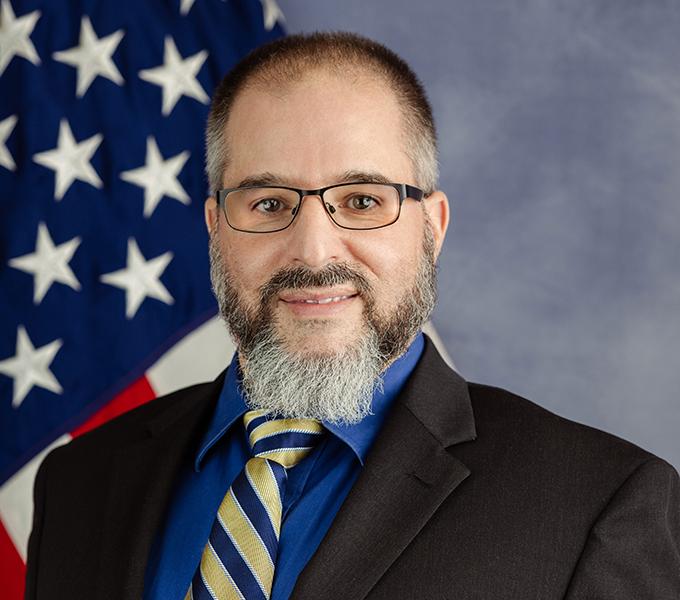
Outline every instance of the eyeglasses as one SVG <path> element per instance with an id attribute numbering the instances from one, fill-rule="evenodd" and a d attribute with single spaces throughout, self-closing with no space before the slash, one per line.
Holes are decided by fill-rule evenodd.
<path id="1" fill-rule="evenodd" d="M 354 182 L 333 185 L 318 189 L 308 190 L 277 186 L 248 186 L 218 190 L 216 194 L 218 205 L 222 207 L 228 224 L 235 230 L 252 233 L 270 233 L 280 231 L 291 225 L 301 208 L 303 197 L 318 196 L 326 212 L 332 221 L 341 228 L 356 230 L 369 230 L 389 226 L 398 220 L 403 202 L 407 197 L 420 202 L 426 194 L 420 189 L 404 183 L 382 183 Z"/>

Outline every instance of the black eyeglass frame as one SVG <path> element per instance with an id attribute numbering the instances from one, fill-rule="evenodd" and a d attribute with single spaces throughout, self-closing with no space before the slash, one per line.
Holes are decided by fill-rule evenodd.
<path id="1" fill-rule="evenodd" d="M 392 183 L 369 181 L 357 181 L 330 185 L 322 188 L 309 190 L 278 185 L 255 185 L 221 189 L 216 191 L 216 200 L 224 215 L 228 225 L 233 229 L 240 232 L 262 234 L 280 232 L 291 226 L 300 211 L 302 200 L 308 196 L 318 196 L 326 213 L 334 224 L 341 228 L 350 230 L 365 231 L 379 229 L 392 225 L 399 219 L 403 202 L 408 198 L 420 202 L 427 196 L 422 189 L 405 183 Z M 399 208 L 395 218 L 388 223 L 373 227 L 348 227 L 340 224 L 333 218 L 332 213 L 329 209 L 329 204 L 325 202 L 323 196 L 326 191 L 330 189 L 361 184 L 382 185 L 394 188 L 399 193 Z M 256 231 L 237 228 L 229 222 L 226 207 L 226 196 L 231 192 L 248 189 L 283 189 L 296 192 L 299 196 L 299 200 L 293 209 L 293 217 L 287 225 L 278 229 L 265 231 Z"/>

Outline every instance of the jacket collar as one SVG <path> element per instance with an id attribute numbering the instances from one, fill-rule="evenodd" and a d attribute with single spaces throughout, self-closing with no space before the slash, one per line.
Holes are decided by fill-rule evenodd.
<path id="1" fill-rule="evenodd" d="M 101 507 L 102 546 L 103 550 L 96 575 L 98 600 L 132 600 L 142 597 L 145 571 L 150 548 L 172 492 L 172 487 L 183 461 L 194 455 L 198 437 L 211 413 L 223 383 L 224 372 L 210 384 L 185 389 L 157 401 L 165 404 L 161 412 L 140 429 L 139 434 L 115 453 L 111 470 L 110 485 L 107 504 Z"/>
<path id="2" fill-rule="evenodd" d="M 364 468 L 315 554 L 301 574 L 291 597 L 296 600 L 364 598 L 385 572 L 411 542 L 441 504 L 470 473 L 469 469 L 445 448 L 476 438 L 474 419 L 466 382 L 444 363 L 428 338 L 423 356 L 394 406 L 368 457 Z"/>

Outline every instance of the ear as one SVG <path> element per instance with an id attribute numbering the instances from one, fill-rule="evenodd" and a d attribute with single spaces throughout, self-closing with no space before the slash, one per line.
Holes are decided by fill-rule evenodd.
<path id="1" fill-rule="evenodd" d="M 212 234 L 217 229 L 219 218 L 219 211 L 217 203 L 214 197 L 208 197 L 204 204 L 204 216 L 207 229 L 209 234 Z"/>
<path id="2" fill-rule="evenodd" d="M 449 222 L 449 204 L 448 199 L 445 193 L 438 190 L 423 199 L 424 208 L 428 215 L 432 227 L 432 231 L 435 243 L 435 257 L 438 257 L 446 234 Z"/>

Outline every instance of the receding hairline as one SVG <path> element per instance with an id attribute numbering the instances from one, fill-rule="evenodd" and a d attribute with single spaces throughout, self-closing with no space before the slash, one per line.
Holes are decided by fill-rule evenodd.
<path id="1" fill-rule="evenodd" d="M 309 65 L 298 65 L 288 71 L 278 70 L 276 64 L 270 65 L 268 69 L 254 73 L 244 81 L 234 93 L 222 133 L 227 148 L 233 148 L 239 132 L 230 126 L 239 110 L 248 110 L 241 102 L 251 92 L 261 93 L 283 101 L 298 86 L 308 81 L 321 82 L 330 79 L 370 86 L 384 94 L 399 112 L 401 130 L 400 135 L 406 140 L 412 132 L 408 122 L 408 108 L 397 93 L 391 86 L 387 75 L 364 63 L 356 62 L 341 64 L 337 62 L 323 62 L 319 61 Z M 224 177 L 229 166 L 228 160 L 222 175 Z M 414 174 L 416 169 L 414 164 Z"/>
<path id="2" fill-rule="evenodd" d="M 386 77 L 360 65 L 356 65 L 352 73 L 338 68 L 325 69 L 322 65 L 316 65 L 308 69 L 297 71 L 294 77 L 279 78 L 277 73 L 271 79 L 266 74 L 256 75 L 242 84 L 234 95 L 222 132 L 227 147 L 232 148 L 239 131 L 229 127 L 240 110 L 247 110 L 247 106 L 242 105 L 249 92 L 260 93 L 281 101 L 285 102 L 288 96 L 307 81 L 311 81 L 316 83 L 331 79 L 338 81 L 355 83 L 364 86 L 369 86 L 383 94 L 392 107 L 399 112 L 399 116 L 402 136 L 408 137 L 410 132 L 407 120 L 408 108 L 404 106 L 396 92 L 390 87 Z"/>
<path id="3" fill-rule="evenodd" d="M 279 93 L 284 94 L 287 87 L 315 74 L 323 77 L 362 78 L 381 87 L 395 100 L 400 112 L 405 151 L 413 163 L 414 172 L 427 193 L 434 191 L 438 177 L 436 132 L 431 108 L 424 89 L 416 75 L 402 58 L 382 44 L 355 34 L 339 32 L 320 33 L 295 35 L 280 39 L 257 49 L 234 68 L 225 78 L 216 91 L 207 127 L 207 170 L 212 185 L 216 184 L 218 163 L 222 168 L 222 179 L 229 162 L 229 145 L 227 141 L 227 126 L 231 119 L 232 108 L 246 90 L 262 89 L 275 96 Z"/>
<path id="4" fill-rule="evenodd" d="M 246 78 L 237 92 L 237 95 L 244 87 L 275 84 L 281 86 L 315 76 L 326 77 L 331 76 L 348 77 L 352 75 L 359 77 L 365 76 L 369 80 L 389 84 L 391 80 L 389 73 L 375 58 L 368 56 L 335 54 L 331 53 L 308 61 L 308 55 L 288 57 L 283 58 L 279 61 L 272 60 L 261 65 Z"/>

